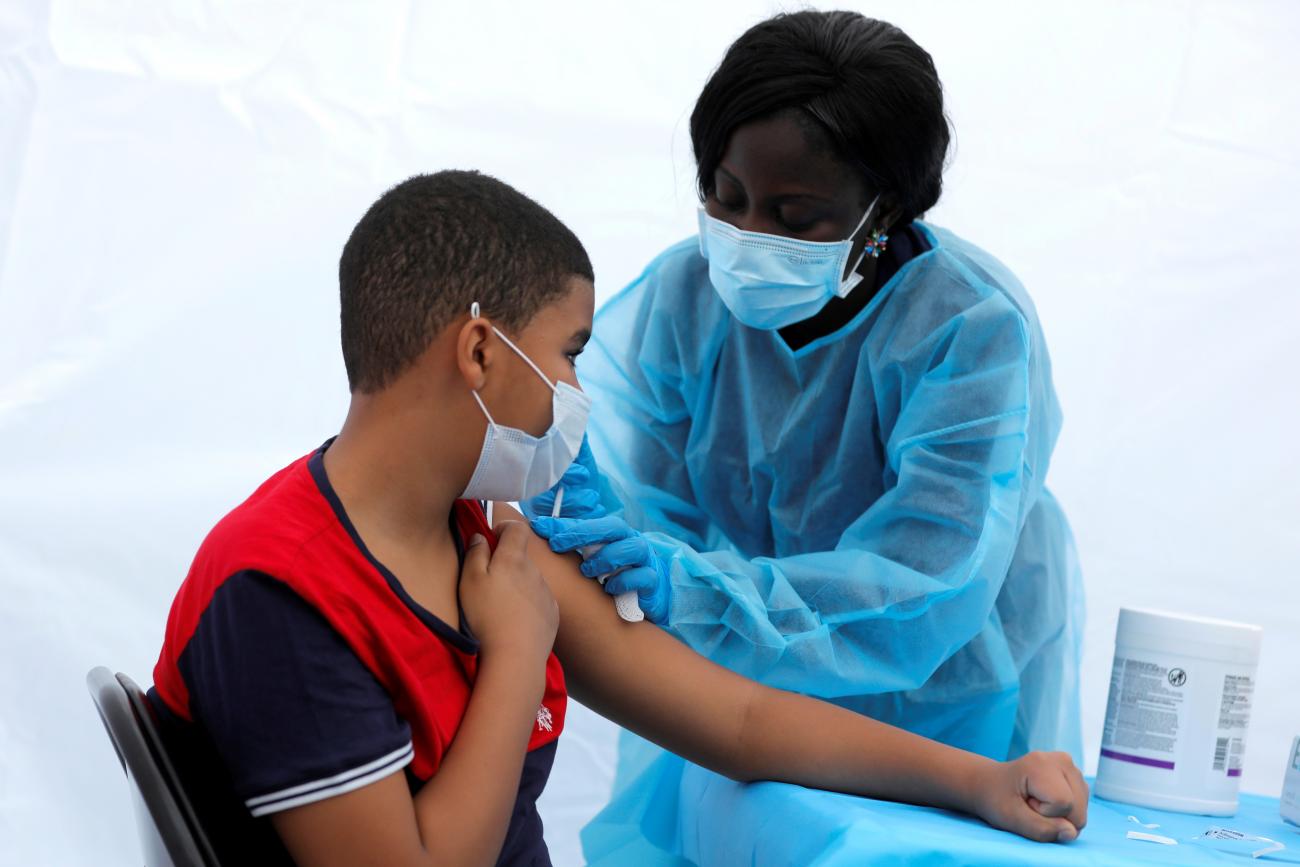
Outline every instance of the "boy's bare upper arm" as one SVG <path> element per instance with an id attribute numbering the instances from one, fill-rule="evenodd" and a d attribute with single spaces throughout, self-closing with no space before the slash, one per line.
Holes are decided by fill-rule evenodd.
<path id="1" fill-rule="evenodd" d="M 573 696 L 602 715 L 691 760 L 734 775 L 738 772 L 744 718 L 758 685 L 712 663 L 649 621 L 628 624 L 617 615 L 614 601 L 597 582 L 580 574 L 578 555 L 553 553 L 544 539 L 534 536 L 529 539 L 529 554 L 543 574 L 560 608 L 560 622 L 555 647 Z M 498 502 L 494 514 L 496 522 L 524 519 L 515 509 Z"/>
<path id="2" fill-rule="evenodd" d="M 272 814 L 270 820 L 296 863 L 305 867 L 329 867 L 367 863 L 410 865 L 424 863 L 424 854 L 410 791 L 403 772 L 399 770 L 380 780 L 350 792 Z"/>

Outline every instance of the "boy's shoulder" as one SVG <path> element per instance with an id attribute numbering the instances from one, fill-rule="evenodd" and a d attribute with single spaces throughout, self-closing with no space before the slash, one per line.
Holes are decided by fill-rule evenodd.
<path id="1" fill-rule="evenodd" d="M 179 654 L 210 604 L 228 580 L 255 572 L 294 586 L 299 573 L 320 572 L 319 565 L 304 570 L 303 560 L 329 560 L 342 547 L 328 538 L 333 514 L 328 501 L 315 483 L 310 463 L 318 459 L 319 451 L 298 459 L 269 477 L 250 496 L 224 516 L 209 532 L 197 550 L 186 576 L 176 592 L 168 622 L 165 650 Z"/>
<path id="2" fill-rule="evenodd" d="M 311 463 L 319 460 L 320 450 L 297 460 L 270 476 L 246 499 L 224 516 L 206 535 L 172 601 L 159 662 L 155 669 L 155 686 L 167 706 L 188 720 L 188 690 L 177 666 L 212 606 L 220 598 L 231 604 L 252 599 L 267 601 L 265 578 L 291 592 L 274 597 L 286 605 L 295 594 L 311 605 L 312 576 L 338 573 L 332 568 L 347 552 L 330 531 L 333 513 L 326 497 L 316 484 Z"/>
<path id="3" fill-rule="evenodd" d="M 217 582 L 238 572 L 252 569 L 282 578 L 307 546 L 331 525 L 332 513 L 326 500 L 314 481 L 309 463 L 318 452 L 298 459 L 269 477 L 246 499 L 223 517 L 207 535 L 199 547 L 190 571 L 190 578 L 206 577 Z"/>

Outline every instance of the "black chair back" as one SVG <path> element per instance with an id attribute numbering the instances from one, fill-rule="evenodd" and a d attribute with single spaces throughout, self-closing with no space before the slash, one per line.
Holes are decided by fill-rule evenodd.
<path id="1" fill-rule="evenodd" d="M 89 691 L 128 780 L 136 823 L 145 860 L 145 867 L 219 867 L 219 863 L 164 747 L 153 708 L 142 690 L 125 674 L 114 675 L 103 666 L 91 670 L 86 678 Z"/>

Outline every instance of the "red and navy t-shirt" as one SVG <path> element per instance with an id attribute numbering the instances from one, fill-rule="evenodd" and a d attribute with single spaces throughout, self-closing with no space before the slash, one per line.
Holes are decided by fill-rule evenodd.
<path id="1" fill-rule="evenodd" d="M 369 553 L 325 475 L 323 456 L 328 445 L 275 474 L 209 533 L 174 601 L 150 693 L 183 778 L 212 830 L 220 855 L 243 861 L 291 863 L 264 816 L 351 791 L 403 769 L 413 794 L 434 775 L 452 743 L 474 686 L 478 645 L 461 612 L 461 629 L 453 628 L 414 601 L 393 574 Z M 500 864 L 550 864 L 535 803 L 550 771 L 566 711 L 566 692 L 559 662 L 553 654 Z M 477 502 L 458 501 L 450 518 L 459 549 L 473 533 L 482 533 L 495 548 L 495 538 Z"/>

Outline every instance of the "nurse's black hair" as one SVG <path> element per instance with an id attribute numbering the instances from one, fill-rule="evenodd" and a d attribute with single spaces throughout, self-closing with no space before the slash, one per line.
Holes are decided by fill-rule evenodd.
<path id="1" fill-rule="evenodd" d="M 897 226 L 923 215 L 940 198 L 944 165 L 949 143 L 949 125 L 943 109 L 942 87 L 930 55 L 896 26 L 849 11 L 803 11 L 775 16 L 752 27 L 732 44 L 700 95 L 691 116 L 690 129 L 697 169 L 697 184 L 702 199 L 713 193 L 715 173 L 733 132 L 742 124 L 793 109 L 813 136 L 813 144 L 826 146 L 857 170 L 871 193 L 879 192 L 902 213 Z"/>
<path id="2" fill-rule="evenodd" d="M 366 393 L 382 389 L 422 354 L 441 330 L 469 311 L 472 302 L 480 301 L 482 314 L 508 333 L 524 327 L 543 306 L 562 296 L 571 288 L 570 277 L 594 280 L 592 265 L 578 237 L 547 209 L 501 181 L 475 171 L 444 171 L 410 178 L 389 190 L 370 207 L 351 233 L 339 262 L 342 352 L 351 391 Z"/>

